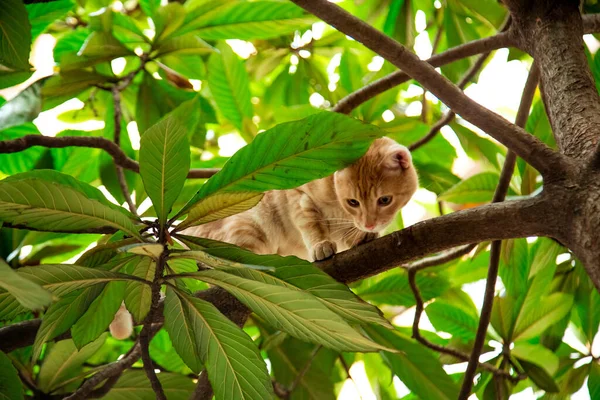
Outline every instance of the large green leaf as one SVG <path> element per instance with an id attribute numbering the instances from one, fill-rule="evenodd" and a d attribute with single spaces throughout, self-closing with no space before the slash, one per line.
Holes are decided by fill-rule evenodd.
<path id="1" fill-rule="evenodd" d="M 152 16 L 155 26 L 155 35 L 154 42 L 159 43 L 177 31 L 185 21 L 185 11 L 182 5 L 178 3 L 170 3 L 155 10 L 154 15 Z"/>
<path id="2" fill-rule="evenodd" d="M 210 284 L 218 285 L 236 296 L 239 300 L 274 327 L 304 341 L 323 345 L 329 348 L 341 351 L 357 351 L 364 352 L 381 350 L 384 348 L 363 337 L 340 317 L 324 305 L 313 295 L 283 286 L 276 286 L 264 282 L 263 277 L 254 275 L 255 270 L 239 268 L 226 271 L 208 270 L 188 274 L 184 276 L 198 278 Z"/>
<path id="3" fill-rule="evenodd" d="M 45 307 L 51 303 L 52 299 L 52 294 L 36 283 L 19 274 L 8 265 L 0 258 L 0 287 L 6 290 L 10 295 L 14 296 L 21 305 L 29 309 L 35 310 L 39 310 Z"/>
<path id="4" fill-rule="evenodd" d="M 182 211 L 190 209 L 188 218 L 178 229 L 225 217 L 224 209 L 231 208 L 236 212 L 242 211 L 238 205 L 245 202 L 248 209 L 259 201 L 255 199 L 261 192 L 274 189 L 289 189 L 328 175 L 354 162 L 364 154 L 374 139 L 385 133 L 375 127 L 336 113 L 322 112 L 302 120 L 279 125 L 258 135 L 254 141 L 237 152 L 228 162 L 221 171 L 211 178 L 207 182 Z M 231 200 L 222 207 L 218 205 L 226 199 Z M 217 195 L 221 196 L 219 200 L 213 199 Z M 232 197 L 227 196 L 233 191 Z"/>
<path id="5" fill-rule="evenodd" d="M 109 207 L 94 199 L 90 199 L 85 193 L 63 184 L 51 182 L 24 173 L 16 176 L 18 178 L 0 180 L 0 219 L 14 225 L 37 230 L 50 230 L 56 232 L 63 232 L 67 231 L 84 232 L 110 227 L 122 230 L 131 236 L 139 237 L 136 227 L 125 213 Z"/>
<path id="6" fill-rule="evenodd" d="M 260 279 L 269 284 L 301 289 L 310 293 L 319 298 L 322 303 L 351 323 L 373 323 L 390 327 L 389 323 L 382 316 L 378 309 L 361 300 L 349 290 L 347 286 L 338 282 L 309 262 L 295 257 L 283 257 L 276 255 L 257 255 L 249 251 L 230 244 L 214 241 L 207 239 L 183 236 L 184 242 L 191 248 L 201 248 L 205 253 L 251 266 L 261 266 L 272 267 L 270 269 L 253 273 L 256 279 Z"/>
<path id="7" fill-rule="evenodd" d="M 31 43 L 31 26 L 28 17 L 26 8 L 21 0 L 3 0 L 0 4 L 0 65 L 20 69 L 28 69 L 30 65 L 28 61 Z"/>
<path id="8" fill-rule="evenodd" d="M 590 396 L 591 399 L 595 399 L 600 398 L 600 365 L 595 361 L 593 360 L 587 385 Z"/>
<path id="9" fill-rule="evenodd" d="M 151 17 L 156 11 L 159 8 L 160 4 L 160 0 L 139 0 L 139 4 L 142 10 L 146 15 Z"/>
<path id="10" fill-rule="evenodd" d="M 395 375 L 415 394 L 421 398 L 435 400 L 439 399 L 452 400 L 458 398 L 458 388 L 456 384 L 443 369 L 441 363 L 431 353 L 418 343 L 400 333 L 378 327 L 369 327 L 366 332 L 375 340 L 389 347 L 396 348 L 401 353 L 382 353 L 383 358 L 388 364 Z"/>
<path id="11" fill-rule="evenodd" d="M 224 43 L 216 47 L 219 51 L 212 54 L 209 59 L 208 70 L 208 77 L 207 82 L 217 105 L 225 119 L 229 120 L 235 127 L 243 133 L 245 132 L 245 124 L 252 124 L 251 120 L 253 113 L 249 83 L 249 78 L 243 62 L 239 58 L 228 45 Z"/>
<path id="12" fill-rule="evenodd" d="M 230 2 L 217 7 L 194 18 L 194 13 L 187 17 L 187 22 L 183 28 L 184 32 L 193 30 L 201 37 L 208 40 L 231 39 L 253 40 L 258 39 L 268 39 L 295 32 L 309 27 L 317 19 L 305 13 L 300 7 L 293 4 L 284 2 L 263 0 L 252 2 Z"/>
<path id="13" fill-rule="evenodd" d="M 101 399 L 108 400 L 155 400 L 156 396 L 146 375 L 143 370 L 126 370 L 109 392 Z M 194 391 L 195 386 L 192 380 L 182 375 L 164 372 L 157 375 L 165 394 L 169 400 L 188 400 Z"/>
<path id="14" fill-rule="evenodd" d="M 125 282 L 109 282 L 104 288 L 102 292 L 93 302 L 88 309 L 71 329 L 74 344 L 79 349 L 100 337 L 107 329 L 114 318 L 121 305 L 124 298 L 126 285 Z"/>
<path id="15" fill-rule="evenodd" d="M 0 351 L 0 400 L 21 400 L 24 398 L 23 393 L 23 386 L 20 381 L 17 371 L 12 364 L 11 360 L 4 353 Z"/>
<path id="16" fill-rule="evenodd" d="M 234 400 L 241 399 L 263 399 L 272 398 L 272 387 L 266 367 L 255 345 L 247 334 L 219 312 L 213 305 L 202 300 L 178 293 L 168 287 L 165 305 L 165 326 L 178 353 L 190 367 L 197 372 L 204 366 L 207 372 L 217 398 Z"/>
<path id="17" fill-rule="evenodd" d="M 210 46 L 210 45 L 193 33 L 189 33 L 184 35 L 170 38 L 160 43 L 155 50 L 157 51 L 156 56 L 174 55 L 178 57 L 185 55 L 202 55 L 210 53 L 214 51 L 214 48 Z M 203 62 L 200 58 L 198 61 Z"/>
<path id="18" fill-rule="evenodd" d="M 436 301 L 427 306 L 426 311 L 428 317 L 434 327 L 439 331 L 449 332 L 453 337 L 457 337 L 467 341 L 475 339 L 478 323 L 476 318 L 468 313 L 450 303 L 443 301 Z"/>
<path id="19" fill-rule="evenodd" d="M 537 307 L 532 307 L 529 313 L 521 313 L 516 323 L 514 334 L 514 340 L 526 340 L 538 336 L 548 328 L 562 319 L 566 314 L 570 312 L 573 304 L 573 296 L 565 293 L 555 293 L 544 298 L 538 303 Z"/>
<path id="20" fill-rule="evenodd" d="M 38 81 L 29 86 L 12 99 L 2 104 L 0 108 L 0 129 L 4 130 L 11 127 L 22 125 L 26 123 L 31 122 L 36 118 L 42 110 L 42 98 L 41 94 L 42 86 L 42 82 Z"/>
<path id="21" fill-rule="evenodd" d="M 74 4 L 72 0 L 61 0 L 57 1 L 40 3 L 28 4 L 27 3 L 26 8 L 31 26 L 31 34 L 33 40 L 46 29 L 46 28 L 57 20 L 61 19 L 73 8 Z"/>
<path id="22" fill-rule="evenodd" d="M 46 393 L 49 393 L 58 388 L 67 380 L 77 375 L 83 365 L 105 342 L 107 334 L 105 334 L 93 342 L 78 350 L 71 339 L 61 341 L 50 345 L 41 365 L 37 381 L 40 389 Z"/>
<path id="23" fill-rule="evenodd" d="M 184 185 L 190 166 L 190 149 L 185 126 L 181 124 L 172 116 L 168 116 L 152 127 L 142 136 L 140 144 L 140 173 L 146 191 L 151 200 L 160 222 L 164 226 L 171 208 L 177 199 Z"/>
<path id="24" fill-rule="evenodd" d="M 129 282 L 126 287 L 124 300 L 128 310 L 133 316 L 135 321 L 139 323 L 143 322 L 151 307 L 152 295 L 152 291 L 150 286 L 137 282 Z M 133 260 L 131 264 L 132 269 L 131 274 L 148 281 L 153 281 L 156 269 L 156 264 L 150 257 L 140 257 Z"/>
<path id="25" fill-rule="evenodd" d="M 459 204 L 470 203 L 477 203 L 488 202 L 492 200 L 498 182 L 499 176 L 495 173 L 487 172 L 473 176 L 462 181 L 438 196 L 438 199 L 441 200 Z"/>
<path id="26" fill-rule="evenodd" d="M 77 290 L 63 296 L 55 303 L 50 306 L 42 318 L 42 322 L 36 336 L 33 347 L 33 354 L 32 359 L 37 361 L 41 352 L 42 346 L 45 342 L 49 341 L 68 330 L 83 314 L 96 297 L 101 293 L 104 285 L 95 285 L 84 289 Z"/>

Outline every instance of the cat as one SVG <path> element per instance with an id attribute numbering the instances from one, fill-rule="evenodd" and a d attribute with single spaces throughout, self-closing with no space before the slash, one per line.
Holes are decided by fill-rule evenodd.
<path id="1" fill-rule="evenodd" d="M 418 187 L 418 179 L 409 150 L 391 139 L 385 137 L 374 141 L 364 156 L 350 166 L 324 178 L 310 182 L 295 189 L 267 192 L 257 206 L 241 213 L 216 221 L 186 229 L 182 233 L 226 242 L 240 246 L 259 254 L 278 254 L 282 256 L 293 255 L 309 261 L 318 261 L 331 257 L 337 252 L 374 239 L 393 221 L 396 215 L 411 199 Z M 126 308 L 122 305 L 110 326 L 111 334 L 118 339 L 129 338 L 133 329 L 132 319 Z"/>
<path id="2" fill-rule="evenodd" d="M 184 230 L 184 234 L 217 240 L 234 244 L 260 254 L 293 255 L 309 261 L 318 261 L 331 257 L 336 253 L 374 239 L 393 221 L 398 211 L 407 204 L 417 190 L 418 179 L 409 150 L 391 139 L 384 137 L 374 141 L 364 156 L 350 166 L 324 178 L 313 181 L 294 189 L 267 192 L 257 206 L 242 213 L 202 225 Z"/>

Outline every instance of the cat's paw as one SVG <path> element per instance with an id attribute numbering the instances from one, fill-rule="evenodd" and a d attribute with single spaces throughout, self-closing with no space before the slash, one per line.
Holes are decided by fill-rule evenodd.
<path id="1" fill-rule="evenodd" d="M 312 253 L 313 260 L 318 261 L 326 259 L 332 256 L 336 253 L 337 248 L 335 243 L 330 241 L 326 240 L 317 243 L 313 246 Z"/>

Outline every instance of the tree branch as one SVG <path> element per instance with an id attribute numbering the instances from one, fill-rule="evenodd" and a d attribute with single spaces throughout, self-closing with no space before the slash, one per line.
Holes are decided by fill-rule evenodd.
<path id="1" fill-rule="evenodd" d="M 441 75 L 437 73 L 431 65 L 421 60 L 399 43 L 344 10 L 335 4 L 325 0 L 291 0 L 296 4 L 315 15 L 344 33 L 352 37 L 396 66 L 418 81 L 428 90 L 463 118 L 478 127 L 515 152 L 527 162 L 545 176 L 561 176 L 570 166 L 565 157 L 549 148 L 540 140 L 469 98 L 457 87 Z"/>
<path id="2" fill-rule="evenodd" d="M 83 147 L 102 149 L 108 153 L 113 159 L 116 165 L 120 166 L 129 170 L 139 173 L 139 163 L 129 157 L 113 142 L 105 138 L 84 136 L 83 137 L 75 136 L 53 137 L 37 135 L 26 135 L 17 139 L 11 140 L 0 141 L 0 154 L 19 152 L 35 146 L 42 146 L 48 148 Z M 193 179 L 208 179 L 220 170 L 212 167 L 205 169 L 191 169 L 186 177 Z"/>
<path id="3" fill-rule="evenodd" d="M 141 346 L 139 340 L 123 358 L 113 363 L 108 365 L 102 370 L 95 374 L 85 381 L 83 383 L 73 394 L 65 398 L 64 400 L 81 400 L 93 398 L 94 394 L 102 394 L 94 390 L 98 385 L 108 379 L 114 385 L 122 373 L 133 365 L 141 357 Z M 160 329 L 162 325 L 154 325 L 151 332 L 151 336 L 154 336 Z M 104 386 L 102 388 L 106 389 Z M 108 389 L 112 387 L 111 385 Z"/>
<path id="4" fill-rule="evenodd" d="M 549 0 L 542 2 L 532 2 L 521 0 L 506 1 L 514 20 L 511 34 L 520 47 L 529 52 L 539 64 L 541 79 L 545 94 L 546 107 L 557 143 L 563 154 L 575 158 L 590 158 L 600 142 L 600 97 L 586 59 L 582 37 L 584 31 L 578 0 Z"/>
<path id="5" fill-rule="evenodd" d="M 489 37 L 476 40 L 454 47 L 443 52 L 432 56 L 426 62 L 435 67 L 439 67 L 464 58 L 510 46 L 512 42 L 508 34 L 505 32 Z M 332 110 L 341 113 L 347 114 L 365 102 L 378 95 L 386 91 L 411 79 L 409 75 L 402 71 L 396 71 L 380 79 L 373 82 L 341 99 Z"/>
<path id="6" fill-rule="evenodd" d="M 501 245 L 502 241 L 494 241 L 491 246 L 490 261 L 487 277 L 483 303 L 480 318 L 473 348 L 468 364 L 459 396 L 459 400 L 467 400 L 470 395 L 477 366 L 479 365 L 479 358 L 482 351 L 491 317 L 499 265 Z M 525 126 L 528 118 L 530 109 L 540 76 L 536 61 L 532 66 L 524 88 L 516 119 L 516 125 L 523 127 Z M 503 202 L 507 194 L 509 187 L 511 178 L 513 174 L 516 161 L 516 156 L 513 152 L 509 150 L 505 159 L 500 178 L 499 183 L 496 189 L 492 202 L 495 203 Z"/>
<path id="7" fill-rule="evenodd" d="M 444 126 L 451 122 L 455 118 L 456 114 L 450 109 L 430 130 L 425 136 L 409 146 L 408 147 L 410 151 L 413 151 L 424 145 L 434 138 L 441 129 Z M 460 80 L 457 85 L 462 91 L 467 84 L 479 71 L 491 53 L 487 52 L 480 55 L 476 61 L 463 76 Z"/>
<path id="8" fill-rule="evenodd" d="M 113 112 L 114 116 L 113 120 L 114 126 L 114 143 L 120 147 L 120 139 L 122 126 L 121 123 L 122 118 L 121 99 L 121 95 L 120 91 L 117 87 L 113 87 L 111 91 L 113 102 Z M 137 212 L 137 208 L 132 200 L 131 196 L 124 173 L 123 168 L 115 162 L 116 173 L 120 188 L 131 213 L 139 217 Z"/>

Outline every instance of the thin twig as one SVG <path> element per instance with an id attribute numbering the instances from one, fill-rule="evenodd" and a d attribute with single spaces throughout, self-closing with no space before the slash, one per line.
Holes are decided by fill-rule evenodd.
<path id="1" fill-rule="evenodd" d="M 114 141 L 116 145 L 120 147 L 120 141 L 122 125 L 121 124 L 122 115 L 121 102 L 121 92 L 117 87 L 113 87 L 112 92 L 111 90 L 113 100 L 114 132 Z M 123 168 L 115 162 L 116 173 L 121 191 L 128 205 L 130 212 L 139 217 L 136 206 L 132 200 L 131 196 L 124 173 Z"/>
<path id="2" fill-rule="evenodd" d="M 76 136 L 53 137 L 38 135 L 26 135 L 17 139 L 0 141 L 0 154 L 13 153 L 23 151 L 35 146 L 42 146 L 48 148 L 83 147 L 102 149 L 108 153 L 113 159 L 116 164 L 126 169 L 139 173 L 139 163 L 128 157 L 119 146 L 117 146 L 114 142 L 102 137 Z M 217 173 L 221 169 L 215 168 L 209 168 L 205 169 L 191 169 L 186 177 L 192 179 L 207 179 Z"/>
<path id="3" fill-rule="evenodd" d="M 510 46 L 512 42 L 507 33 L 502 33 L 489 37 L 462 44 L 435 55 L 425 61 L 434 67 L 440 67 L 455 61 L 475 55 Z M 403 71 L 397 71 L 375 81 L 340 100 L 332 110 L 337 112 L 347 114 L 365 102 L 378 95 L 394 87 L 410 80 L 412 78 Z"/>
<path id="4" fill-rule="evenodd" d="M 64 399 L 65 400 L 82 400 L 90 398 L 96 387 L 103 382 L 116 376 L 118 378 L 124 371 L 132 366 L 141 357 L 141 346 L 139 340 L 122 359 L 108 365 L 102 370 L 95 374 L 85 381 L 83 383 L 74 393 Z M 155 324 L 152 326 L 151 335 L 154 336 L 160 329 L 163 324 Z M 111 386 L 103 389 L 110 390 Z M 118 379 L 115 379 L 113 385 L 115 384 Z"/>
<path id="5" fill-rule="evenodd" d="M 456 259 L 468 253 L 478 245 L 475 244 L 470 244 L 450 250 L 437 255 L 421 259 L 405 266 L 404 268 L 417 271 L 434 266 L 440 265 Z"/>
<path id="6" fill-rule="evenodd" d="M 470 395 L 476 370 L 486 337 L 488 327 L 491 317 L 500 257 L 501 241 L 493 241 L 491 247 L 490 260 L 483 303 L 480 318 L 472 352 L 470 357 L 459 396 L 458 400 L 466 400 Z M 527 121 L 529 113 L 539 78 L 539 71 L 534 61 L 534 63 L 531 68 L 522 96 L 515 123 L 519 126 L 524 127 Z M 516 159 L 516 155 L 510 150 L 508 150 L 501 174 L 500 180 L 495 192 L 492 202 L 501 202 L 505 199 L 514 170 Z"/>
<path id="7" fill-rule="evenodd" d="M 152 286 L 151 307 L 149 312 L 144 322 L 139 338 L 144 369 L 158 400 L 167 400 L 161 384 L 155 372 L 153 362 L 150 356 L 149 351 L 150 334 L 152 322 L 159 309 L 161 281 L 168 256 L 168 251 L 165 244 L 163 251 L 157 260 L 155 274 Z M 161 228 L 159 242 L 164 245 L 166 240 L 164 234 L 165 228 Z"/>
<path id="8" fill-rule="evenodd" d="M 409 146 L 408 147 L 410 151 L 413 151 L 424 145 L 434 138 L 441 129 L 455 118 L 456 114 L 450 109 L 437 123 L 432 126 L 430 130 L 425 136 Z M 462 77 L 456 85 L 463 91 L 466 86 L 480 70 L 485 62 L 491 54 L 491 52 L 485 52 L 480 55 L 475 62 Z M 510 15 L 500 28 L 500 32 L 503 33 L 507 30 L 511 22 Z"/>
<path id="9" fill-rule="evenodd" d="M 455 118 L 456 114 L 450 109 L 437 123 L 433 125 L 428 133 L 422 138 L 408 146 L 409 150 L 413 151 L 424 145 L 434 138 L 441 129 Z M 457 85 L 460 89 L 464 89 L 466 85 L 479 71 L 488 57 L 492 54 L 489 52 L 480 55 L 476 61 L 463 76 Z"/>
<path id="10" fill-rule="evenodd" d="M 412 335 L 418 342 L 435 351 L 452 356 L 462 361 L 469 361 L 469 355 L 461 351 L 432 343 L 421 335 L 419 325 L 423 310 L 424 310 L 424 301 L 416 283 L 416 273 L 419 271 L 415 269 L 409 269 L 408 274 L 408 281 L 415 299 L 416 304 L 415 309 L 415 315 L 412 328 Z M 505 376 L 512 381 L 518 381 L 519 377 L 514 377 L 507 371 L 501 370 L 488 363 L 477 363 L 476 366 L 492 373 L 495 375 L 501 375 Z"/>
<path id="11" fill-rule="evenodd" d="M 295 390 L 298 385 L 310 368 L 319 351 L 322 347 L 322 345 L 317 345 L 313 350 L 310 355 L 308 359 L 302 369 L 298 374 L 288 389 L 288 393 L 291 394 Z"/>

